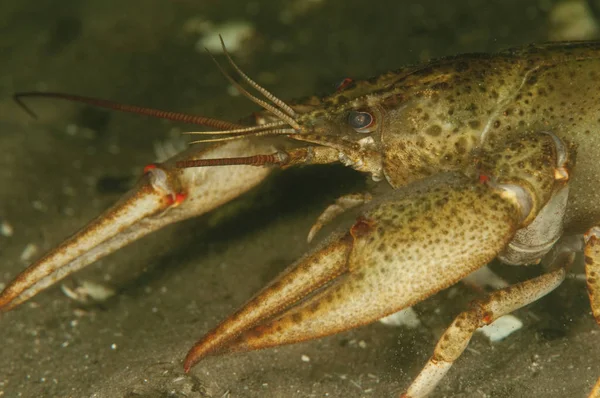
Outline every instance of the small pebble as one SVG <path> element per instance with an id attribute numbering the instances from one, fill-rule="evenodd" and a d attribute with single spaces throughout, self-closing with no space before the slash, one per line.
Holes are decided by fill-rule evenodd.
<path id="1" fill-rule="evenodd" d="M 72 136 L 76 135 L 78 131 L 78 126 L 74 124 L 68 124 L 66 127 L 66 131 L 67 135 Z"/>
<path id="2" fill-rule="evenodd" d="M 14 230 L 12 226 L 8 221 L 4 220 L 0 223 L 0 235 L 4 236 L 5 237 L 10 237 L 14 234 Z"/>
<path id="3" fill-rule="evenodd" d="M 251 23 L 244 21 L 233 21 L 218 25 L 211 24 L 206 26 L 203 37 L 196 43 L 196 50 L 203 53 L 207 49 L 213 53 L 221 53 L 223 52 L 219 36 L 221 36 L 227 47 L 228 52 L 234 53 L 242 49 L 245 41 L 252 38 L 255 34 L 255 28 Z"/>
<path id="4" fill-rule="evenodd" d="M 561 41 L 588 40 L 597 38 L 600 31 L 598 24 L 588 4 L 585 0 L 564 0 L 556 3 L 552 8 L 549 14 L 549 39 L 552 41 Z"/>
<path id="5" fill-rule="evenodd" d="M 120 153 L 120 148 L 118 145 L 114 144 L 110 144 L 108 147 L 108 152 L 113 155 L 116 155 Z"/>
<path id="6" fill-rule="evenodd" d="M 495 273 L 494 273 L 487 265 L 473 272 L 462 279 L 462 282 L 473 287 L 477 289 L 483 290 L 488 287 L 495 289 L 499 289 L 504 288 L 509 286 L 509 283 L 503 279 Z"/>
<path id="7" fill-rule="evenodd" d="M 41 201 L 40 200 L 36 200 L 32 202 L 33 209 L 44 212 L 47 210 L 47 206 Z"/>
<path id="8" fill-rule="evenodd" d="M 380 318 L 380 322 L 386 325 L 393 326 L 404 326 L 413 329 L 418 327 L 421 323 L 416 313 L 411 306 L 402 310 L 381 319 Z"/>
<path id="9" fill-rule="evenodd" d="M 523 325 L 522 321 L 518 318 L 512 315 L 506 315 L 499 318 L 491 324 L 484 326 L 477 330 L 482 333 L 492 342 L 496 342 L 502 340 L 507 337 L 514 332 L 520 329 Z"/>
<path id="10" fill-rule="evenodd" d="M 301 358 L 302 361 L 304 362 L 308 362 L 310 361 L 310 357 L 306 355 L 302 355 Z"/>
<path id="11" fill-rule="evenodd" d="M 230 96 L 235 97 L 241 96 L 240 95 L 240 93 L 238 89 L 234 86 L 233 85 L 229 85 L 227 88 L 227 92 Z"/>
<path id="12" fill-rule="evenodd" d="M 75 189 L 72 186 L 68 185 L 64 185 L 62 189 L 62 193 L 67 196 L 73 197 L 77 194 Z"/>
<path id="13" fill-rule="evenodd" d="M 86 280 L 82 282 L 81 287 L 86 294 L 93 300 L 98 302 L 107 300 L 115 294 L 115 290 L 104 285 Z"/>
<path id="14" fill-rule="evenodd" d="M 64 284 L 61 285 L 61 289 L 66 296 L 80 303 L 99 302 L 105 301 L 116 294 L 115 293 L 114 289 L 101 284 L 85 280 L 81 282 L 81 284 L 73 289 Z"/>
<path id="15" fill-rule="evenodd" d="M 27 244 L 20 256 L 21 261 L 28 262 L 35 256 L 38 250 L 38 246 L 32 243 L 28 243 L 30 244 Z"/>

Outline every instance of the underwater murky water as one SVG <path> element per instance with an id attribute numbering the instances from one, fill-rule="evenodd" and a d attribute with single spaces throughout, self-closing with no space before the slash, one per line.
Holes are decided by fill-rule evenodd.
<path id="1" fill-rule="evenodd" d="M 569 22 L 556 17 L 558 1 L 489 0 L 368 2 L 357 0 L 234 1 L 78 0 L 4 0 L 0 5 L 0 224 L 0 283 L 7 283 L 18 271 L 113 203 L 158 155 L 178 146 L 178 133 L 191 127 L 42 99 L 27 101 L 39 116 L 35 121 L 15 106 L 10 96 L 16 91 L 41 90 L 61 91 L 235 120 L 257 109 L 249 101 L 236 97 L 203 49 L 221 32 L 243 69 L 283 99 L 331 92 L 344 77 L 366 77 L 434 57 L 477 51 L 490 51 L 553 38 Z M 294 170 L 277 175 L 256 192 L 211 215 L 165 229 L 97 263 L 65 283 L 71 290 L 82 280 L 113 287 L 117 294 L 99 306 L 80 306 L 55 287 L 0 319 L 0 397 L 392 397 L 406 387 L 431 354 L 437 337 L 474 294 L 463 287 L 444 292 L 416 307 L 422 324 L 414 330 L 377 324 L 316 341 L 258 352 L 207 359 L 185 376 L 180 361 L 194 342 L 306 250 L 305 236 L 314 219 L 335 197 L 362 185 L 362 178 L 341 167 Z M 584 283 L 570 280 L 544 300 L 517 312 L 525 327 L 501 342 L 492 344 L 479 334 L 432 396 L 436 397 L 582 397 L 600 373 L 600 336 L 589 310 Z"/>

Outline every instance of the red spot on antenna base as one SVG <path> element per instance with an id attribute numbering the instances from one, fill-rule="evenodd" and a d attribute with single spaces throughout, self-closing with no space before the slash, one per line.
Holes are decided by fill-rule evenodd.
<path id="1" fill-rule="evenodd" d="M 158 167 L 157 166 L 157 165 L 152 163 L 145 166 L 143 170 L 144 174 Z"/>

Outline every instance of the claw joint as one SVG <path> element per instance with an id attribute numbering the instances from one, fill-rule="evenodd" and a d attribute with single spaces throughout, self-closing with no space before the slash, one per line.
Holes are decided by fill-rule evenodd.
<path id="1" fill-rule="evenodd" d="M 369 233 L 373 229 L 375 225 L 375 220 L 369 219 L 363 217 L 359 217 L 354 225 L 350 228 L 350 233 L 355 240 Z"/>
<path id="2" fill-rule="evenodd" d="M 149 164 L 144 169 L 144 173 L 148 175 L 149 181 L 153 189 L 158 192 L 165 195 L 167 204 L 167 206 L 171 206 L 175 207 L 181 204 L 185 199 L 187 195 L 177 188 L 179 184 L 175 183 L 174 178 L 165 170 L 156 164 Z"/>

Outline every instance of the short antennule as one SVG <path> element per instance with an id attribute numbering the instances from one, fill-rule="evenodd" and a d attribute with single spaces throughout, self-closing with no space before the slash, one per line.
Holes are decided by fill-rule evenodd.
<path id="1" fill-rule="evenodd" d="M 200 116 L 145 107 L 135 105 L 125 104 L 107 100 L 64 93 L 54 92 L 22 92 L 14 94 L 13 98 L 18 105 L 33 118 L 37 119 L 37 115 L 21 100 L 26 97 L 37 97 L 50 98 L 82 103 L 101 108 L 114 110 L 122 112 L 131 113 L 157 118 L 170 120 L 184 123 L 200 125 L 214 128 L 218 130 L 238 129 L 246 127 L 241 125 L 217 119 Z"/>

